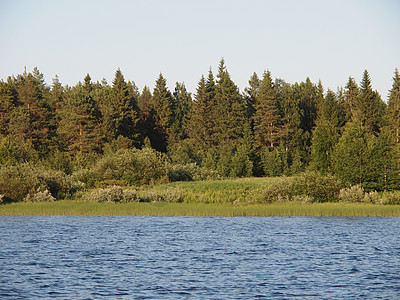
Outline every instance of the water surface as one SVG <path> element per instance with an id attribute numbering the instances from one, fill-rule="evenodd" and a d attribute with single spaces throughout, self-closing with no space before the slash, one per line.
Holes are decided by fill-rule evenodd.
<path id="1" fill-rule="evenodd" d="M 237 299 L 261 297 L 282 299 L 400 299 L 400 218 L 322 218 L 290 217 L 249 218 L 199 217 L 76 217 L 58 216 L 12 217 L 0 216 L 0 299 L 50 298 L 71 299 L 96 299 L 101 298 L 120 299 L 145 298 L 196 299 Z"/>

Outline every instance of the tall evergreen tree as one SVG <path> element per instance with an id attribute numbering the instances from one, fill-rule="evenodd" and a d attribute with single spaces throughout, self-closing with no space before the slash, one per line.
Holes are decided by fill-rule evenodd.
<path id="1" fill-rule="evenodd" d="M 332 168 L 332 156 L 333 150 L 337 143 L 339 138 L 340 108 L 336 96 L 332 91 L 328 90 L 327 94 L 320 104 L 320 107 L 315 129 L 313 130 L 311 151 L 313 167 L 322 172 L 323 173 L 331 172 Z"/>
<path id="2" fill-rule="evenodd" d="M 188 117 L 192 103 L 191 95 L 186 89 L 184 83 L 178 83 L 177 81 L 176 85 L 175 90 L 173 94 L 174 112 L 174 120 L 172 125 L 171 125 L 169 137 L 169 143 L 175 143 L 179 142 L 184 139 L 187 138 L 186 125 Z"/>
<path id="3" fill-rule="evenodd" d="M 41 156 L 46 156 L 50 150 L 54 147 L 55 125 L 54 113 L 49 105 L 47 100 L 49 93 L 49 89 L 45 84 L 43 76 L 36 67 L 33 72 L 27 74 L 26 72 L 22 75 L 18 76 L 15 82 L 18 95 L 18 99 L 19 105 L 15 112 L 13 119 L 10 123 L 10 133 L 31 141 L 34 148 L 38 151 Z"/>
<path id="4" fill-rule="evenodd" d="M 244 97 L 246 105 L 247 117 L 247 118 L 252 119 L 256 111 L 257 100 L 257 96 L 261 81 L 258 76 L 257 73 L 254 72 L 250 78 L 248 82 L 249 83 L 249 87 L 245 88 L 245 93 Z"/>
<path id="5" fill-rule="evenodd" d="M 152 103 L 151 107 L 154 112 L 155 128 L 154 133 L 156 134 L 150 138 L 152 146 L 157 150 L 165 152 L 167 147 L 168 139 L 170 132 L 170 128 L 173 123 L 174 119 L 174 107 L 173 98 L 170 91 L 168 89 L 166 84 L 166 80 L 161 73 L 160 73 L 153 91 Z"/>
<path id="6" fill-rule="evenodd" d="M 344 96 L 344 100 L 345 120 L 346 122 L 350 120 L 354 115 L 356 112 L 359 100 L 358 101 L 359 93 L 359 88 L 354 78 L 350 77 L 345 87 Z"/>
<path id="7" fill-rule="evenodd" d="M 302 124 L 304 124 L 299 94 L 299 84 L 292 85 L 284 83 L 281 83 L 277 92 L 278 96 L 278 101 L 282 117 L 281 137 L 282 149 L 281 155 L 285 174 L 291 174 L 303 171 L 309 160 L 309 145 L 310 133 L 306 131 L 302 128 Z"/>
<path id="8" fill-rule="evenodd" d="M 132 140 L 137 145 L 141 145 L 140 134 L 140 112 L 137 103 L 137 99 L 133 98 L 133 93 L 131 93 L 122 73 L 119 68 L 117 69 L 113 83 L 110 96 L 110 105 L 113 110 L 111 117 L 112 130 L 114 131 L 116 138 L 121 135 Z"/>
<path id="9" fill-rule="evenodd" d="M 187 129 L 188 135 L 193 144 L 198 148 L 207 148 L 207 136 L 211 135 L 208 133 L 207 122 L 207 114 L 209 110 L 209 104 L 207 103 L 206 90 L 206 84 L 205 79 L 203 74 L 198 84 L 195 96 L 195 102 L 194 100 L 189 114 L 189 118 L 187 124 Z"/>
<path id="10" fill-rule="evenodd" d="M 155 127 L 154 111 L 152 108 L 152 95 L 150 89 L 146 86 L 145 85 L 138 99 L 138 104 L 141 115 L 143 136 L 149 138 L 155 136 L 154 129 L 155 131 L 156 125 Z"/>
<path id="11" fill-rule="evenodd" d="M 243 131 L 245 124 L 245 107 L 241 96 L 237 87 L 231 79 L 225 65 L 224 59 L 221 59 L 219 67 L 218 80 L 216 86 L 216 92 L 214 104 L 212 108 L 213 118 L 215 123 L 214 128 L 213 139 L 217 145 L 226 141 L 234 141 L 243 136 Z"/>
<path id="12" fill-rule="evenodd" d="M 0 136 L 7 136 L 9 133 L 9 124 L 14 110 L 18 105 L 18 101 L 17 92 L 10 78 L 9 82 L 0 81 Z"/>
<path id="13" fill-rule="evenodd" d="M 279 140 L 280 125 L 281 121 L 278 109 L 277 101 L 270 72 L 264 72 L 263 78 L 258 89 L 256 110 L 254 120 L 254 126 L 255 144 L 257 148 L 260 148 L 266 146 L 272 149 L 278 144 Z"/>
<path id="14" fill-rule="evenodd" d="M 400 75 L 398 69 L 396 69 L 394 74 L 393 81 L 392 89 L 389 91 L 388 110 L 387 112 L 388 122 L 393 134 L 394 140 L 397 145 L 400 145 Z"/>
<path id="15" fill-rule="evenodd" d="M 92 88 L 93 88 L 89 74 L 87 74 L 84 80 L 84 85 L 80 82 L 74 87 L 65 90 L 63 104 L 60 114 L 61 117 L 58 128 L 58 133 L 61 139 L 64 143 L 65 150 L 72 154 L 83 153 L 100 152 L 101 144 L 98 133 L 100 116 L 100 112 L 97 105 L 92 96 Z"/>
<path id="16" fill-rule="evenodd" d="M 369 74 L 367 70 L 365 70 L 363 76 L 360 86 L 360 93 L 358 98 L 358 102 L 356 106 L 356 110 L 365 126 L 368 131 L 378 133 L 382 124 L 382 119 L 385 108 L 385 104 L 382 100 L 379 94 L 375 91 L 373 91 Z"/>

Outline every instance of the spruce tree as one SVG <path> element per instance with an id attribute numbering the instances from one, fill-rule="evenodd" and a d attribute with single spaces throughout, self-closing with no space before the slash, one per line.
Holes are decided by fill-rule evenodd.
<path id="1" fill-rule="evenodd" d="M 356 116 L 346 124 L 343 132 L 333 153 L 333 165 L 335 173 L 344 183 L 353 185 L 358 184 L 362 185 L 365 181 L 368 167 L 367 166 L 369 157 L 368 150 L 368 144 L 373 137 L 373 135 L 367 131 L 360 117 Z"/>
<path id="2" fill-rule="evenodd" d="M 111 122 L 115 137 L 122 136 L 132 140 L 135 145 L 141 145 L 140 126 L 140 112 L 137 103 L 137 99 L 133 98 L 133 93 L 131 93 L 122 73 L 119 68 L 117 69 L 113 83 L 110 96 L 110 105 L 113 109 Z"/>
<path id="3" fill-rule="evenodd" d="M 280 111 L 282 117 L 281 138 L 280 142 L 284 150 L 281 156 L 283 161 L 284 173 L 287 175 L 303 171 L 309 160 L 309 147 L 310 133 L 306 131 L 302 128 L 303 120 L 303 114 L 301 101 L 301 97 L 299 96 L 300 84 L 291 85 L 286 83 L 281 83 L 277 92 Z"/>
<path id="4" fill-rule="evenodd" d="M 313 167 L 323 173 L 327 173 L 332 171 L 332 156 L 333 150 L 337 143 L 339 138 L 339 117 L 340 111 L 339 104 L 334 93 L 332 91 L 328 90 L 327 94 L 320 104 L 320 108 L 316 122 L 316 126 L 313 132 L 312 138 L 311 157 Z"/>
<path id="5" fill-rule="evenodd" d="M 359 88 L 354 78 L 350 77 L 345 87 L 344 96 L 344 102 L 345 118 L 345 122 L 349 121 L 354 115 L 356 113 L 356 109 L 358 105 L 359 99 L 358 101 L 359 93 Z"/>
<path id="6" fill-rule="evenodd" d="M 223 59 L 221 59 L 219 67 L 218 80 L 216 86 L 216 91 L 214 104 L 212 108 L 214 126 L 213 139 L 217 145 L 225 141 L 230 141 L 232 142 L 243 136 L 243 131 L 245 123 L 245 107 L 241 96 L 237 87 L 231 79 L 226 67 Z"/>
<path id="7" fill-rule="evenodd" d="M 14 110 L 18 105 L 18 101 L 17 92 L 11 81 L 9 82 L 0 81 L 0 136 L 6 137 L 9 133 L 9 124 Z"/>
<path id="8" fill-rule="evenodd" d="M 174 106 L 173 99 L 171 93 L 168 89 L 166 84 L 166 80 L 161 73 L 160 73 L 153 91 L 152 103 L 151 107 L 154 112 L 154 119 L 155 123 L 154 136 L 150 136 L 151 144 L 159 151 L 165 152 L 167 148 L 169 133 L 170 135 L 170 128 L 173 123 L 174 119 Z"/>
<path id="9" fill-rule="evenodd" d="M 373 91 L 369 74 L 367 70 L 365 70 L 363 76 L 360 86 L 360 93 L 358 99 L 356 107 L 356 113 L 358 113 L 363 123 L 368 131 L 376 133 L 380 131 L 380 127 L 382 126 L 382 120 L 383 114 L 385 110 L 385 104 L 382 100 L 379 94 L 375 91 Z"/>
<path id="10" fill-rule="evenodd" d="M 97 105 L 92 96 L 92 83 L 89 75 L 85 75 L 84 84 L 79 82 L 75 87 L 65 89 L 63 104 L 60 113 L 60 120 L 58 128 L 58 134 L 61 140 L 64 144 L 64 149 L 71 154 L 76 155 L 79 153 L 85 154 L 100 153 L 101 149 L 101 144 L 98 133 L 100 116 L 100 112 Z"/>
<path id="11" fill-rule="evenodd" d="M 398 69 L 396 69 L 393 79 L 393 83 L 392 88 L 389 92 L 388 108 L 387 115 L 389 125 L 392 131 L 394 140 L 397 145 L 400 145 L 400 75 Z"/>
<path id="12" fill-rule="evenodd" d="M 139 109 L 141 113 L 141 117 L 142 127 L 143 136 L 149 138 L 155 136 L 155 121 L 154 117 L 155 117 L 154 111 L 152 108 L 152 95 L 150 89 L 146 86 L 145 85 L 139 97 L 138 102 Z"/>
<path id="13" fill-rule="evenodd" d="M 187 138 L 186 125 L 189 113 L 192 103 L 191 95 L 186 89 L 184 83 L 178 83 L 177 81 L 176 85 L 175 90 L 173 94 L 174 120 L 172 125 L 171 125 L 169 137 L 169 143 L 177 143 L 186 138 Z"/>
<path id="14" fill-rule="evenodd" d="M 266 146 L 272 149 L 278 144 L 280 138 L 279 135 L 280 129 L 279 129 L 281 121 L 278 109 L 277 101 L 270 72 L 264 72 L 263 78 L 260 84 L 257 95 L 258 102 L 257 102 L 254 120 L 255 147 L 259 149 L 264 146 Z"/>
<path id="15" fill-rule="evenodd" d="M 244 97 L 246 105 L 247 118 L 252 119 L 255 113 L 256 113 L 257 97 L 258 92 L 260 85 L 261 82 L 257 74 L 257 73 L 254 72 L 250 78 L 248 82 L 249 83 L 249 87 L 245 88 L 245 93 Z"/>
<path id="16" fill-rule="evenodd" d="M 187 124 L 187 132 L 190 139 L 195 147 L 199 150 L 205 150 L 209 149 L 212 145 L 212 136 L 213 124 L 211 116 L 211 109 L 213 102 L 214 93 L 215 85 L 213 78 L 212 72 L 210 70 L 209 76 L 207 82 L 203 75 L 198 84 L 195 96 L 195 101 L 193 101 L 189 115 L 189 118 Z"/>

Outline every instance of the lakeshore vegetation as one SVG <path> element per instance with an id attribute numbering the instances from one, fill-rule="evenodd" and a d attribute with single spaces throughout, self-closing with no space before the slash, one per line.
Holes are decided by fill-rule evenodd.
<path id="1" fill-rule="evenodd" d="M 74 86 L 63 86 L 57 76 L 49 86 L 38 69 L 0 81 L 0 203 L 0 214 L 5 214 L 41 210 L 50 214 L 65 209 L 65 214 L 81 211 L 106 214 L 102 209 L 109 209 L 111 215 L 118 210 L 123 214 L 165 214 L 200 215 L 205 214 L 246 215 L 267 215 L 276 208 L 290 215 L 304 215 L 303 209 L 317 213 L 325 208 L 327 216 L 342 208 L 347 211 L 364 211 L 359 215 L 368 215 L 372 206 L 381 215 L 399 215 L 396 206 L 400 200 L 400 73 L 395 69 L 392 88 L 386 101 L 373 89 L 369 73 L 365 70 L 359 85 L 351 76 L 345 86 L 336 92 L 324 90 L 322 82 L 312 83 L 308 77 L 304 82 L 291 84 L 281 79 L 274 79 L 268 70 L 260 76 L 255 73 L 249 78 L 249 86 L 241 93 L 231 77 L 222 58 L 215 78 L 211 68 L 206 76 L 201 76 L 194 96 L 187 91 L 184 83 L 177 83 L 173 92 L 169 91 L 165 77 L 159 73 L 153 92 L 146 86 L 140 91 L 133 81 L 126 81 L 119 68 L 111 85 L 106 82 L 92 82 L 89 74 Z"/>

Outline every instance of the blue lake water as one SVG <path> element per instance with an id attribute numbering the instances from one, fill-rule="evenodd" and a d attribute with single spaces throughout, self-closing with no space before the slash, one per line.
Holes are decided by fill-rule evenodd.
<path id="1" fill-rule="evenodd" d="M 0 299 L 41 299 L 46 298 L 69 299 L 97 299 L 101 298 L 118 299 L 241 299 L 262 297 L 277 299 L 400 299 L 400 218 L 329 218 L 279 217 L 260 218 L 186 217 L 76 217 L 56 216 L 34 217 L 12 217 L 0 216 Z"/>

